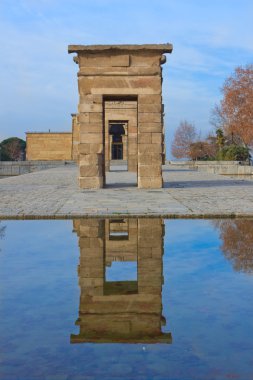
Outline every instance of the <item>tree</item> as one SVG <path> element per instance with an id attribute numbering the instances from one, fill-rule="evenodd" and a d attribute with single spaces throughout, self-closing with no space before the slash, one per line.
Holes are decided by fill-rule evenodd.
<path id="1" fill-rule="evenodd" d="M 4 161 L 12 161 L 23 160 L 25 154 L 26 142 L 23 140 L 19 138 L 15 137 L 12 137 L 2 141 L 0 145 L 1 151 L 1 160 Z"/>
<path id="2" fill-rule="evenodd" d="M 241 271 L 249 273 L 253 273 L 253 224 L 252 220 L 222 220 L 213 222 L 215 226 L 220 232 L 220 237 L 222 241 L 221 249 L 223 252 L 226 258 L 232 261 L 233 266 L 236 271 Z"/>
<path id="3" fill-rule="evenodd" d="M 195 142 L 197 134 L 196 129 L 194 125 L 187 122 L 188 121 L 183 121 L 176 130 L 174 136 L 172 143 L 171 148 L 172 155 L 176 158 L 189 158 L 190 156 L 190 148 L 191 144 Z"/>
<path id="4" fill-rule="evenodd" d="M 225 140 L 223 130 L 220 128 L 219 127 L 216 131 L 216 141 L 219 148 L 219 152 L 224 146 Z"/>
<path id="5" fill-rule="evenodd" d="M 253 63 L 244 67 L 237 67 L 232 75 L 226 79 L 221 91 L 222 90 L 223 98 L 218 106 L 217 104 L 212 112 L 212 118 L 211 122 L 218 128 L 220 128 L 224 131 L 225 135 L 232 137 L 232 143 L 236 143 L 238 139 L 246 146 L 253 144 Z"/>
<path id="6" fill-rule="evenodd" d="M 249 150 L 247 147 L 235 145 L 230 145 L 222 148 L 218 153 L 216 157 L 217 160 L 234 161 L 245 161 L 250 158 L 250 155 Z"/>
<path id="7" fill-rule="evenodd" d="M 195 142 L 190 145 L 190 151 L 189 155 L 192 160 L 207 160 L 214 159 L 216 155 L 216 145 L 212 143 L 214 142 L 210 142 L 208 140 L 204 141 L 199 141 Z"/>
<path id="8" fill-rule="evenodd" d="M 5 233 L 6 226 L 1 226 L 1 220 L 0 222 L 0 239 L 2 239 L 4 237 Z"/>
<path id="9" fill-rule="evenodd" d="M 0 239 L 3 239 L 5 235 L 5 232 L 6 226 L 2 226 L 1 224 L 1 220 L 0 223 Z M 1 253 L 1 249 L 0 247 L 0 251 Z"/>

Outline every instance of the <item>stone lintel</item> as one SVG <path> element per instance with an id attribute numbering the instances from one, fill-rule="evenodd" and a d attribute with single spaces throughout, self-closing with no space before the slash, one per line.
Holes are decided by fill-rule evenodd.
<path id="1" fill-rule="evenodd" d="M 87 76 L 87 77 L 94 76 L 110 76 L 117 77 L 121 76 L 124 77 L 145 76 L 152 76 L 161 75 L 161 68 L 159 67 L 146 67 L 141 66 L 137 67 L 130 67 L 126 69 L 121 70 L 122 68 L 117 66 L 117 70 L 115 67 L 103 67 L 99 68 L 89 67 L 82 67 L 78 73 L 77 75 L 78 77 Z"/>
<path id="2" fill-rule="evenodd" d="M 85 52 L 90 53 L 107 52 L 112 51 L 117 52 L 130 51 L 128 52 L 139 51 L 152 51 L 162 53 L 160 54 L 167 53 L 171 53 L 173 49 L 173 45 L 169 43 L 165 43 L 167 44 L 143 44 L 139 45 L 135 44 L 111 45 L 69 45 L 68 48 L 68 53 L 76 53 Z"/>

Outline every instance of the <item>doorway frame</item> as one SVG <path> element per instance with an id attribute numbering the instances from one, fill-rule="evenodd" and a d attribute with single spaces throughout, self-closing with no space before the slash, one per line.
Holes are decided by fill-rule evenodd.
<path id="1" fill-rule="evenodd" d="M 109 125 L 114 123 L 117 124 L 126 124 L 127 131 L 126 136 L 127 134 L 127 172 L 132 171 L 136 174 L 136 187 L 138 187 L 138 95 L 103 95 L 102 99 L 103 109 L 103 153 L 104 151 L 103 158 L 103 179 L 104 187 L 106 187 L 106 172 L 110 172 L 110 166 L 108 167 L 108 157 L 107 159 L 108 149 L 110 153 L 111 144 L 106 150 L 106 134 L 109 133 Z M 106 102 L 129 102 L 136 102 L 136 130 L 135 134 L 136 142 L 136 151 L 135 156 L 136 162 L 134 170 L 129 169 L 129 150 L 130 146 L 129 141 L 129 128 L 130 124 L 128 118 L 117 118 L 113 119 L 113 117 L 106 119 Z M 119 111 L 125 108 L 119 108 Z M 133 108 L 128 108 L 131 110 Z M 109 164 L 110 165 L 110 159 Z"/>

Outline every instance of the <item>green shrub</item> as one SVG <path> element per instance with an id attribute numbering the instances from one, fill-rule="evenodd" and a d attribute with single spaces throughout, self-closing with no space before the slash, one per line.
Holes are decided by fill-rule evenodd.
<path id="1" fill-rule="evenodd" d="M 224 147 L 217 153 L 216 160 L 235 161 L 244 161 L 248 159 L 249 159 L 249 150 L 247 147 L 234 145 L 232 145 Z"/>

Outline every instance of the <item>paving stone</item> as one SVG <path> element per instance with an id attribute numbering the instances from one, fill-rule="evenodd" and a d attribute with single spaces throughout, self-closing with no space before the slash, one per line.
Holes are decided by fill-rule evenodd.
<path id="1" fill-rule="evenodd" d="M 148 189 L 139 189 L 135 186 L 136 182 L 136 174 L 116 169 L 106 174 L 107 182 L 107 188 L 91 190 L 79 189 L 77 180 L 78 172 L 77 167 L 71 165 L 17 176 L 0 179 L 0 218 L 70 218 L 132 215 L 137 217 L 146 216 L 159 216 L 171 218 L 196 217 L 253 217 L 253 181 L 235 179 L 230 177 L 188 170 L 174 169 L 168 165 L 163 167 L 164 188 L 156 190 Z"/>

